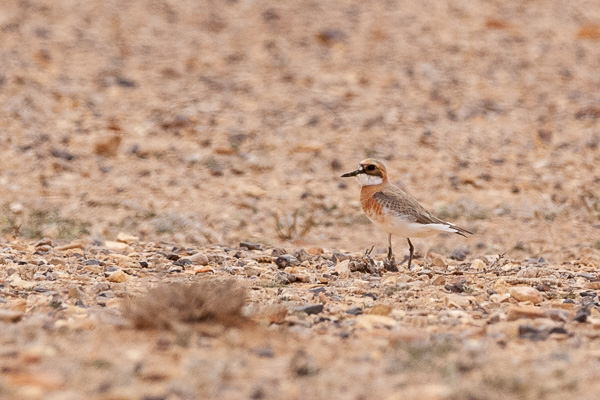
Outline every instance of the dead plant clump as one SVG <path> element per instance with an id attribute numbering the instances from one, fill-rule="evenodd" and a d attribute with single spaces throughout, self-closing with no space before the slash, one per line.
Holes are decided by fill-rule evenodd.
<path id="1" fill-rule="evenodd" d="M 241 313 L 246 299 L 245 291 L 230 280 L 220 281 L 207 280 L 190 284 L 181 283 L 163 284 L 151 289 L 143 296 L 130 298 L 124 305 L 124 315 L 129 318 L 137 329 L 149 329 L 153 328 L 171 330 L 182 324 L 197 324 L 201 323 L 216 324 L 228 327 L 240 326 L 247 320 Z"/>

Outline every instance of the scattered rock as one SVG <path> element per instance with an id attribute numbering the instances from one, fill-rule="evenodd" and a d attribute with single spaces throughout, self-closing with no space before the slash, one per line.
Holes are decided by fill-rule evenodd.
<path id="1" fill-rule="evenodd" d="M 342 278 L 347 277 L 351 274 L 350 265 L 349 267 L 350 260 L 347 259 L 338 263 L 335 268 L 335 272 L 337 272 L 339 277 Z"/>
<path id="2" fill-rule="evenodd" d="M 108 277 L 108 281 L 110 282 L 121 283 L 126 281 L 127 280 L 127 276 L 126 275 L 123 271 L 119 269 L 119 270 L 112 272 Z"/>
<path id="3" fill-rule="evenodd" d="M 239 247 L 241 248 L 245 248 L 249 250 L 260 250 L 262 249 L 262 245 L 257 243 L 245 242 L 240 242 Z"/>
<path id="4" fill-rule="evenodd" d="M 193 264 L 198 265 L 206 265 L 210 262 L 208 258 L 205 254 L 201 253 L 197 253 L 187 257 Z"/>
<path id="5" fill-rule="evenodd" d="M 139 241 L 139 237 L 135 236 L 122 232 L 121 232 L 117 235 L 116 240 L 118 242 L 129 244 L 131 244 L 135 243 Z"/>
<path id="6" fill-rule="evenodd" d="M 318 314 L 322 312 L 324 308 L 324 304 L 316 304 L 312 305 L 300 306 L 295 309 L 296 312 L 303 312 L 310 315 L 314 314 Z"/>
<path id="7" fill-rule="evenodd" d="M 300 264 L 300 262 L 297 258 L 292 255 L 288 254 L 285 254 L 280 256 L 275 260 L 275 264 L 281 269 L 285 269 L 286 267 L 295 266 L 296 266 Z"/>
<path id="8" fill-rule="evenodd" d="M 84 249 L 84 245 L 82 243 L 78 242 L 75 242 L 55 247 L 55 250 L 58 251 L 64 251 L 74 249 Z"/>
<path id="9" fill-rule="evenodd" d="M 503 294 L 494 294 L 490 295 L 490 301 L 494 303 L 500 303 L 507 302 L 511 297 L 511 295 L 507 293 Z"/>
<path id="10" fill-rule="evenodd" d="M 346 310 L 346 313 L 352 315 L 359 315 L 363 314 L 363 309 L 360 307 L 353 307 Z"/>
<path id="11" fill-rule="evenodd" d="M 429 257 L 432 261 L 433 265 L 439 267 L 445 267 L 448 265 L 446 260 L 442 255 L 435 253 L 429 253 Z"/>
<path id="12" fill-rule="evenodd" d="M 474 260 L 473 260 L 470 267 L 475 270 L 477 271 L 481 271 L 486 269 L 487 268 L 487 264 L 482 260 L 480 259 L 476 259 Z"/>
<path id="13" fill-rule="evenodd" d="M 509 307 L 507 314 L 507 320 L 512 321 L 523 318 L 527 318 L 531 319 L 542 318 L 546 317 L 544 309 L 538 307 L 532 306 L 513 306 L 515 305 Z"/>
<path id="14" fill-rule="evenodd" d="M 306 250 L 309 255 L 319 255 L 324 253 L 324 251 L 322 248 L 318 247 L 311 247 Z"/>
<path id="15" fill-rule="evenodd" d="M 105 241 L 104 246 L 110 250 L 117 251 L 127 250 L 129 249 L 130 251 L 131 247 L 127 244 L 122 242 L 112 241 Z"/>
<path id="16" fill-rule="evenodd" d="M 115 134 L 110 137 L 105 139 L 99 140 L 95 143 L 94 150 L 95 154 L 107 157 L 115 157 L 118 153 L 118 151 L 122 141 L 122 138 L 120 134 Z"/>
<path id="17" fill-rule="evenodd" d="M 521 286 L 519 287 L 513 287 L 509 289 L 510 295 L 516 300 L 520 302 L 526 301 L 530 301 L 534 304 L 540 304 L 543 300 L 543 296 L 539 291 L 534 288 L 527 286 Z"/>

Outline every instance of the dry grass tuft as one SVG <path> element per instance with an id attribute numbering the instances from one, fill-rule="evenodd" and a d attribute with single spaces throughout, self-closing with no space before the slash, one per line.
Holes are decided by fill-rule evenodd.
<path id="1" fill-rule="evenodd" d="M 129 299 L 124 306 L 124 315 L 132 320 L 135 327 L 139 329 L 148 329 L 152 328 L 165 329 L 174 329 L 181 324 L 196 324 L 201 323 L 216 324 L 228 327 L 239 326 L 246 322 L 246 318 L 241 313 L 246 299 L 245 292 L 232 281 L 220 281 L 206 280 L 190 284 L 163 284 L 149 290 L 146 295 Z"/>

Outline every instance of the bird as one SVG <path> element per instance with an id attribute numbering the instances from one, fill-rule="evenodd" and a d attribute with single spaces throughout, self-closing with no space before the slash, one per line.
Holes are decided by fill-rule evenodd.
<path id="1" fill-rule="evenodd" d="M 387 261 L 394 265 L 392 247 L 392 234 L 407 238 L 409 248 L 408 268 L 410 270 L 414 252 L 414 247 L 410 239 L 412 237 L 425 237 L 445 232 L 458 234 L 464 237 L 473 233 L 436 217 L 419 204 L 417 200 L 398 187 L 390 183 L 385 165 L 376 159 L 369 158 L 360 162 L 358 169 L 341 175 L 342 178 L 355 177 L 361 186 L 360 200 L 363 212 L 377 226 L 388 234 L 388 252 Z"/>

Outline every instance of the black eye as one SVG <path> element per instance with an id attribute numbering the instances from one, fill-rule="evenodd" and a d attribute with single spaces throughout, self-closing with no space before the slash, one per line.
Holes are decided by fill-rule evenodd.
<path id="1" fill-rule="evenodd" d="M 373 164 L 366 166 L 365 170 L 366 169 L 368 171 L 374 171 L 375 169 L 375 165 L 371 165 Z"/>

